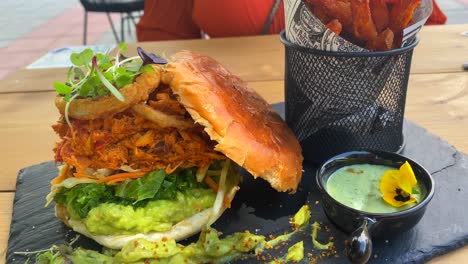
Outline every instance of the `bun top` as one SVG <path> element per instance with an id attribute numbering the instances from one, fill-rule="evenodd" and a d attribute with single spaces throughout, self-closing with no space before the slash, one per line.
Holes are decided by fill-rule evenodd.
<path id="1" fill-rule="evenodd" d="M 277 191 L 295 191 L 302 176 L 302 163 L 303 159 L 300 145 L 292 131 L 268 103 L 249 86 L 214 59 L 188 51 L 183 51 L 174 55 L 166 66 L 162 76 L 162 82 L 168 84 L 194 120 L 204 126 L 207 133 L 212 139 L 218 142 L 215 149 L 249 171 L 255 178 L 260 177 L 266 179 Z"/>

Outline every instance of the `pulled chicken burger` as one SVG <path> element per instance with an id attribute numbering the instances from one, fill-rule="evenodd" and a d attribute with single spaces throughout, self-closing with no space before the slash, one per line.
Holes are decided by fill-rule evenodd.
<path id="1" fill-rule="evenodd" d="M 60 138 L 55 148 L 55 160 L 59 168 L 59 175 L 53 180 L 48 202 L 56 201 L 56 216 L 74 230 L 109 248 L 121 248 L 128 242 L 138 238 L 155 241 L 168 237 L 180 240 L 190 236 L 216 221 L 230 204 L 237 190 L 240 180 L 238 165 L 243 167 L 255 177 L 265 178 L 277 191 L 295 191 L 302 176 L 302 158 L 300 146 L 292 132 L 266 101 L 214 59 L 188 51 L 178 52 L 168 61 L 139 49 L 139 57 L 124 58 L 119 51 L 113 60 L 105 54 L 97 54 L 87 51 L 72 56 L 73 68 L 69 71 L 67 83 L 54 83 L 59 94 L 55 103 L 62 116 L 53 128 Z"/>

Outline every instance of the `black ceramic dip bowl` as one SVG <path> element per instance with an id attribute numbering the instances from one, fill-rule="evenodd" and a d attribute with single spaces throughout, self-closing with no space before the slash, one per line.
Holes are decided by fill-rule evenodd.
<path id="1" fill-rule="evenodd" d="M 322 196 L 322 205 L 326 215 L 336 226 L 345 232 L 350 234 L 346 248 L 348 258 L 354 263 L 363 263 L 367 262 L 372 253 L 372 238 L 379 237 L 389 237 L 410 229 L 417 224 L 424 214 L 427 206 L 434 194 L 434 182 L 429 172 L 416 162 L 408 158 L 401 155 L 389 152 L 379 151 L 353 151 L 341 154 L 334 157 L 325 162 L 317 171 L 316 178 L 317 184 Z M 389 213 L 372 213 L 359 210 L 352 208 L 337 201 L 326 190 L 327 182 L 331 175 L 339 169 L 346 166 L 362 164 L 383 165 L 397 169 L 407 160 L 412 168 L 419 184 L 423 185 L 426 190 L 425 195 L 421 197 L 419 203 L 412 207 L 401 211 Z"/>

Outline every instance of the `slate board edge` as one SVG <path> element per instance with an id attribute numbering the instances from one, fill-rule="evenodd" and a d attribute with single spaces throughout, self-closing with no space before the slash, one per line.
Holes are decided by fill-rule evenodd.
<path id="1" fill-rule="evenodd" d="M 446 245 L 437 247 L 433 250 L 434 254 L 433 256 L 423 256 L 413 263 L 424 263 L 430 260 L 448 253 L 449 252 L 452 252 L 465 246 L 468 244 L 468 237 L 461 237 L 457 240 L 454 240 L 453 243 Z M 451 167 L 456 165 L 463 157 L 467 158 L 468 156 L 462 152 L 458 151 L 453 145 L 447 142 L 456 152 L 452 155 L 456 161 L 454 163 L 439 170 L 435 172 L 431 172 L 431 174 L 436 174 L 441 173 L 445 170 L 449 169 Z M 438 140 L 446 142 L 440 137 L 435 135 L 438 139 Z M 424 128 L 425 132 L 431 134 L 428 130 Z"/>
<path id="2" fill-rule="evenodd" d="M 433 255 L 429 256 L 420 255 L 420 257 L 414 259 L 413 263 L 423 263 L 441 255 L 446 254 L 467 245 L 468 243 L 468 237 L 461 237 L 453 241 L 453 243 L 448 244 L 434 248 Z M 414 124 L 419 128 L 425 133 L 433 137 L 438 141 L 445 144 L 453 150 L 452 156 L 454 159 L 453 163 L 443 168 L 433 172 L 431 170 L 431 174 L 436 174 L 441 173 L 451 167 L 456 165 L 462 158 L 468 159 L 468 157 L 463 153 L 459 151 L 451 144 L 444 140 L 440 137 L 431 133 L 425 128 L 405 119 L 405 124 L 406 122 Z M 20 185 L 24 180 L 24 175 L 29 168 L 35 166 L 53 162 L 54 161 L 47 161 L 38 164 L 26 167 L 21 169 L 18 174 L 16 186 Z M 12 234 L 10 228 L 9 236 L 8 245 L 7 243 L 6 254 L 9 250 L 9 241 Z M 18 201 L 19 197 L 18 198 L 15 192 L 14 207 Z M 13 222 L 15 212 L 13 209 L 12 216 L 12 224 Z"/>

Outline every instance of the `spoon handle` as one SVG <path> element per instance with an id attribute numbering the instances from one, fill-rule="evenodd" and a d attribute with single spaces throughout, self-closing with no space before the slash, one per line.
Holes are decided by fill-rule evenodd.
<path id="1" fill-rule="evenodd" d="M 346 245 L 346 251 L 348 258 L 351 262 L 356 264 L 367 263 L 372 253 L 372 243 L 371 234 L 369 230 L 371 230 L 371 226 L 375 224 L 377 220 L 367 217 L 363 217 L 361 226 L 356 229 L 356 230 L 352 232 L 348 240 L 349 241 Z"/>

